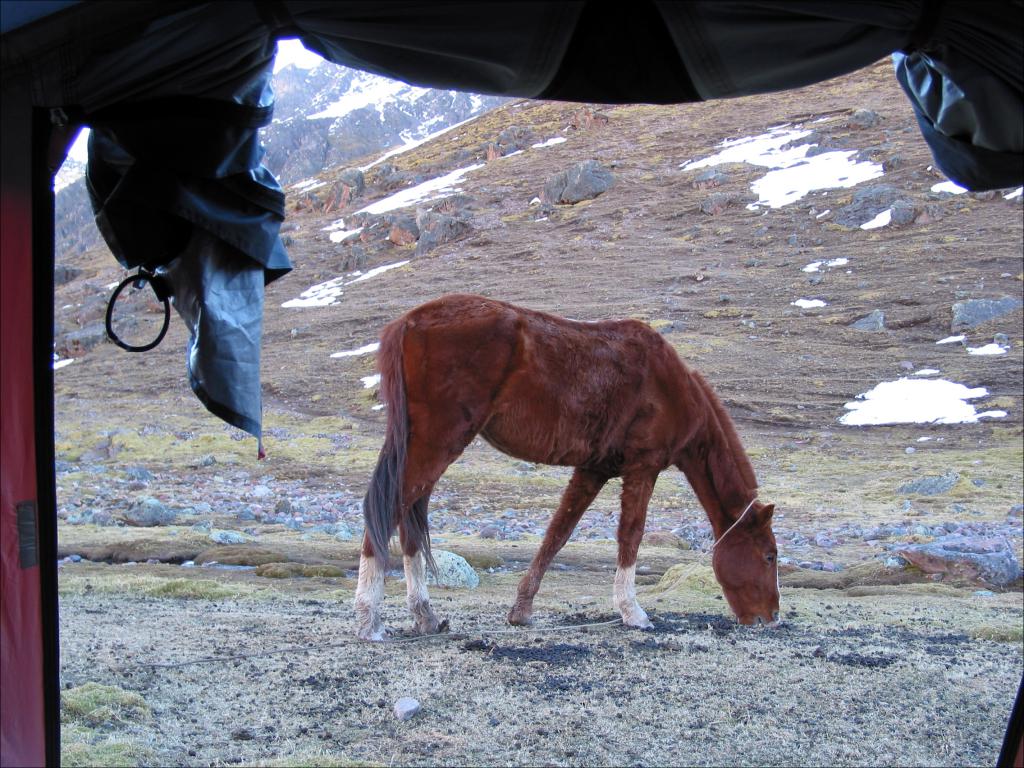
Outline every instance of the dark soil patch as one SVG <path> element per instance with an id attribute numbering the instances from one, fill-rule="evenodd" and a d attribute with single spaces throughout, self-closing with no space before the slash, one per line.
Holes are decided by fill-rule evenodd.
<path id="1" fill-rule="evenodd" d="M 463 650 L 472 651 L 484 651 L 486 658 L 493 660 L 510 661 L 518 663 L 535 662 L 541 662 L 558 666 L 571 665 L 589 657 L 593 651 L 590 647 L 582 645 L 557 643 L 559 644 L 535 646 L 502 646 L 481 641 L 469 641 L 461 646 Z"/>
<path id="2" fill-rule="evenodd" d="M 872 656 L 856 653 L 847 653 L 827 656 L 827 660 L 847 666 L 871 668 L 884 668 L 894 663 L 898 660 L 896 657 L 880 655 Z"/>

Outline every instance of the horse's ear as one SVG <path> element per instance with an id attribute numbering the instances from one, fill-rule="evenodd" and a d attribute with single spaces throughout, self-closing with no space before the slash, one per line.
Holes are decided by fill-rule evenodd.
<path id="1" fill-rule="evenodd" d="M 758 524 L 764 526 L 769 524 L 775 510 L 775 506 L 772 502 L 762 506 L 757 511 L 755 519 Z"/>

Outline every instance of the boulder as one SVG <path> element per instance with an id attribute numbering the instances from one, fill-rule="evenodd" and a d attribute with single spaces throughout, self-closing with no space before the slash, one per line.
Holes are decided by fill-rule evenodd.
<path id="1" fill-rule="evenodd" d="M 871 332 L 879 332 L 885 330 L 885 315 L 881 310 L 875 309 L 870 313 L 852 323 L 850 327 L 858 331 Z"/>
<path id="2" fill-rule="evenodd" d="M 346 169 L 340 174 L 339 179 L 340 182 L 351 189 L 351 196 L 353 197 L 361 195 L 365 188 L 365 180 L 363 172 L 358 169 Z"/>
<path id="3" fill-rule="evenodd" d="M 873 127 L 880 121 L 880 116 L 872 110 L 868 109 L 857 109 L 851 116 L 848 121 L 848 126 L 857 129 L 864 129 Z"/>
<path id="4" fill-rule="evenodd" d="M 416 242 L 420 235 L 420 231 L 413 217 L 407 215 L 395 216 L 391 223 L 391 227 L 388 236 L 388 240 L 395 245 L 403 246 L 410 245 Z"/>
<path id="5" fill-rule="evenodd" d="M 434 550 L 433 556 L 437 569 L 437 577 L 428 569 L 428 584 L 444 587 L 453 588 L 475 589 L 479 584 L 479 577 L 471 565 L 461 556 L 445 550 Z"/>
<path id="6" fill-rule="evenodd" d="M 582 130 L 607 125 L 609 121 L 607 114 L 599 111 L 595 112 L 590 106 L 584 106 L 575 112 L 570 119 L 570 126 L 575 130 Z"/>
<path id="7" fill-rule="evenodd" d="M 930 496 L 945 493 L 952 489 L 960 479 L 960 475 L 955 471 L 951 471 L 939 476 L 928 476 L 906 483 L 898 488 L 898 493 L 905 495 L 925 495 Z"/>
<path id="8" fill-rule="evenodd" d="M 1004 296 L 998 299 L 973 299 L 955 303 L 952 308 L 953 317 L 951 329 L 954 333 L 964 329 L 972 327 L 1009 313 L 1023 306 L 1024 302 L 1018 297 Z"/>
<path id="9" fill-rule="evenodd" d="M 894 552 L 924 572 L 932 574 L 948 574 L 974 581 L 981 581 L 997 587 L 1009 587 L 1021 579 L 1022 571 L 1014 552 L 1003 538 L 960 535 L 955 534 L 939 538 L 929 543 L 904 545 Z"/>
<path id="10" fill-rule="evenodd" d="M 467 235 L 471 230 L 470 225 L 464 220 L 455 216 L 429 211 L 424 211 L 417 216 L 416 223 L 419 229 L 419 238 L 415 252 L 415 256 L 421 256 L 442 244 L 454 241 Z"/>
<path id="11" fill-rule="evenodd" d="M 691 186 L 696 189 L 703 189 L 720 186 L 730 179 L 727 174 L 716 168 L 708 168 L 697 176 L 691 183 Z"/>
<path id="12" fill-rule="evenodd" d="M 246 543 L 250 539 L 246 536 L 236 531 L 226 530 L 214 530 L 209 533 L 209 538 L 216 543 L 223 545 L 236 545 Z"/>
<path id="13" fill-rule="evenodd" d="M 905 197 L 903 193 L 895 187 L 887 184 L 871 185 L 855 192 L 851 202 L 834 213 L 832 221 L 841 226 L 854 229 L 870 221 L 883 211 L 893 208 L 895 204 L 899 204 L 901 222 L 908 206 L 913 209 L 913 203 Z"/>
<path id="14" fill-rule="evenodd" d="M 556 174 L 547 181 L 541 196 L 542 202 L 553 204 L 574 204 L 581 201 L 595 198 L 610 188 L 614 181 L 612 173 L 593 159 L 575 164 L 566 170 Z"/>
<path id="15" fill-rule="evenodd" d="M 83 328 L 66 333 L 55 341 L 55 351 L 61 359 L 80 357 L 99 344 L 105 342 L 107 337 L 105 323 L 101 321 L 97 321 Z M 132 327 L 137 324 L 129 320 L 121 322 L 118 330 L 124 333 L 126 325 Z"/>
<path id="16" fill-rule="evenodd" d="M 715 192 L 710 195 L 700 203 L 700 209 L 703 213 L 714 216 L 722 213 L 733 204 L 740 202 L 740 196 L 734 193 L 724 192 Z"/>
<path id="17" fill-rule="evenodd" d="M 132 526 L 144 527 L 168 525 L 174 522 L 178 512 L 167 507 L 157 499 L 150 497 L 140 497 L 126 510 L 121 517 L 125 524 Z"/>
<path id="18" fill-rule="evenodd" d="M 501 131 L 498 135 L 496 143 L 498 151 L 502 155 L 507 155 L 513 152 L 525 149 L 535 142 L 535 135 L 532 128 L 515 125 L 511 125 Z"/>

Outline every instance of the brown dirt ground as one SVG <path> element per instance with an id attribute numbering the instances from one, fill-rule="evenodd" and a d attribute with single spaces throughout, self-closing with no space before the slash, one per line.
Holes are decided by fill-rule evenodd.
<path id="1" fill-rule="evenodd" d="M 474 230 L 470 237 L 346 291 L 340 303 L 325 309 L 287 310 L 280 303 L 341 272 L 351 246 L 331 244 L 322 228 L 343 213 L 292 212 L 294 273 L 267 288 L 263 364 L 268 460 L 257 464 L 254 444 L 202 411 L 184 382 L 181 323 L 153 353 L 132 356 L 103 344 L 56 374 L 58 458 L 77 466 L 59 477 L 60 502 L 113 505 L 134 495 L 109 479 L 125 464 L 146 467 L 158 477 L 146 493 L 193 505 L 204 488 L 236 486 L 239 499 L 256 483 L 299 482 L 312 500 L 341 489 L 360 496 L 375 459 L 385 419 L 358 380 L 374 371 L 372 357 L 331 359 L 328 354 L 372 342 L 385 322 L 443 292 L 472 291 L 582 319 L 632 316 L 673 329 L 665 337 L 710 380 L 732 411 L 762 483 L 762 495 L 782 510 L 777 526 L 813 533 L 845 524 L 956 520 L 998 525 L 1022 498 L 1022 313 L 968 332 L 972 346 L 1007 332 L 1012 349 L 1002 358 L 976 358 L 934 341 L 950 334 L 951 304 L 963 297 L 1021 296 L 1022 208 L 997 196 L 927 197 L 938 175 L 885 61 L 856 75 L 791 93 L 696 105 L 605 108 L 608 125 L 570 133 L 564 144 L 494 161 L 466 180 Z M 1020 590 L 982 597 L 970 586 L 878 571 L 878 549 L 858 540 L 816 555 L 845 565 L 840 575 L 796 570 L 783 578 L 785 625 L 771 634 L 736 627 L 705 568 L 665 590 L 657 582 L 674 564 L 695 562 L 692 552 L 645 546 L 639 599 L 655 616 L 656 630 L 645 635 L 616 626 L 551 633 L 500 633 L 518 572 L 538 541 L 485 541 L 442 529 L 443 546 L 477 559 L 483 580 L 476 591 L 441 590 L 435 598 L 457 634 L 435 640 L 378 647 L 352 643 L 351 577 L 268 580 L 243 571 L 82 563 L 61 568 L 62 664 L 66 688 L 96 681 L 140 693 L 153 717 L 65 728 L 65 743 L 96 749 L 124 741 L 128 764 L 189 764 L 938 765 L 993 764 L 1022 667 Z M 878 161 L 901 158 L 884 179 L 921 205 L 937 205 L 942 219 L 898 229 L 845 230 L 816 215 L 849 202 L 853 190 L 831 190 L 761 216 L 737 205 L 714 217 L 698 209 L 711 190 L 695 190 L 680 163 L 710 154 L 718 141 L 822 115 L 821 131 Z M 902 360 L 991 393 L 979 405 L 1008 411 L 1007 419 L 956 426 L 842 427 L 843 405 L 879 382 L 903 375 Z M 542 521 L 566 481 L 563 470 L 516 471 L 516 462 L 475 443 L 437 486 L 434 507 L 464 518 L 509 508 Z M 538 595 L 537 614 L 544 627 L 610 620 L 611 543 L 571 543 Z M 508 106 L 395 160 L 397 167 L 429 174 L 461 148 L 476 149 L 510 124 L 532 125 L 540 142 L 564 128 L 579 105 L 523 103 Z M 194 556 L 204 546 L 187 527 L 150 530 L 62 525 L 61 549 L 121 561 L 156 554 Z M 591 202 L 558 208 L 543 222 L 529 202 L 555 170 L 591 157 L 614 169 L 616 186 Z M 354 566 L 354 548 L 326 538 L 307 540 L 278 526 L 260 528 L 262 541 L 285 560 Z M 58 290 L 58 315 L 95 296 L 121 274 L 109 254 L 96 252 L 74 260 L 86 276 Z M 666 474 L 656 490 L 647 530 L 663 531 L 700 512 L 686 484 Z M 914 498 L 911 513 L 895 489 L 909 479 L 957 470 L 964 481 L 945 496 Z M 412 258 L 412 249 L 379 242 L 365 246 L 369 267 Z M 866 335 L 846 325 L 877 307 L 886 310 L 890 331 Z M 305 650 L 167 668 L 144 665 L 284 648 Z M 839 256 L 852 262 L 810 286 L 802 265 Z M 417 696 L 425 709 L 406 724 L 395 721 L 389 707 L 401 695 Z M 406 627 L 400 581 L 390 580 L 386 620 Z M 882 118 L 876 127 L 855 131 L 846 121 L 857 108 L 874 109 Z M 757 173 L 731 166 L 725 191 L 743 193 Z M 829 301 L 825 310 L 802 312 L 788 303 L 809 294 Z M 615 486 L 603 491 L 590 515 L 615 514 Z"/>

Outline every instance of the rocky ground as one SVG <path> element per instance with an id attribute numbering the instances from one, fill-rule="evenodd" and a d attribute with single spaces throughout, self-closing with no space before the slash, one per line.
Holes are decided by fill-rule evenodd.
<path id="1" fill-rule="evenodd" d="M 946 193 L 885 62 L 853 76 L 788 94 L 678 107 L 614 107 L 515 102 L 366 172 L 361 190 L 351 175 L 326 173 L 327 190 L 291 190 L 287 234 L 296 270 L 267 288 L 263 365 L 267 459 L 257 463 L 255 441 L 206 415 L 184 381 L 180 322 L 151 354 L 129 355 L 102 341 L 96 327 L 119 269 L 105 251 L 62 259 L 57 304 L 58 355 L 75 361 L 56 372 L 66 762 L 209 764 L 494 764 L 991 764 L 1021 671 L 1022 439 L 1022 220 L 1020 195 Z M 701 556 L 710 542 L 707 522 L 681 474 L 665 473 L 655 487 L 640 562 L 640 599 L 656 616 L 656 632 L 644 636 L 615 627 L 492 636 L 568 477 L 568 470 L 522 463 L 475 442 L 439 482 L 430 507 L 435 546 L 458 553 L 476 569 L 480 587 L 438 592 L 457 636 L 378 649 L 348 643 L 362 495 L 380 446 L 384 417 L 363 378 L 374 374 L 373 354 L 330 357 L 374 342 L 382 324 L 421 302 L 453 290 L 477 292 L 582 319 L 632 316 L 650 322 L 712 383 L 732 412 L 761 482 L 761 498 L 776 502 L 786 623 L 777 633 L 750 633 L 733 626 Z M 814 131 L 806 140 L 884 167 L 884 175 L 850 187 L 821 190 L 777 208 L 748 209 L 766 169 L 739 163 L 686 170 L 683 165 L 714 155 L 723 140 L 762 135 L 784 123 Z M 537 597 L 548 627 L 607 620 L 619 486 L 608 484 Z M 845 425 L 846 405 L 881 382 L 914 378 L 925 370 L 988 393 L 973 404 L 1005 415 L 961 424 Z M 354 212 L 395 190 L 481 162 L 442 200 L 379 215 Z M 311 287 L 346 274 L 349 283 L 329 306 L 282 307 Z M 593 161 L 601 171 L 581 173 L 595 197 L 561 204 L 574 165 Z M 281 649 L 286 653 L 178 667 L 144 665 Z M 396 720 L 391 705 L 407 694 L 424 706 L 407 723 Z M 403 627 L 402 584 L 392 579 L 388 621 Z M 354 271 L 409 262 L 355 284 Z M 156 317 L 143 302 L 135 318 L 141 335 Z M 888 209 L 889 225 L 860 228 Z M 963 314 L 994 307 L 1002 312 L 984 319 Z M 824 307 L 795 307 L 800 298 L 824 301 Z M 75 696 L 101 703 L 74 709 Z M 968 354 L 992 344 L 1000 354 Z"/>

